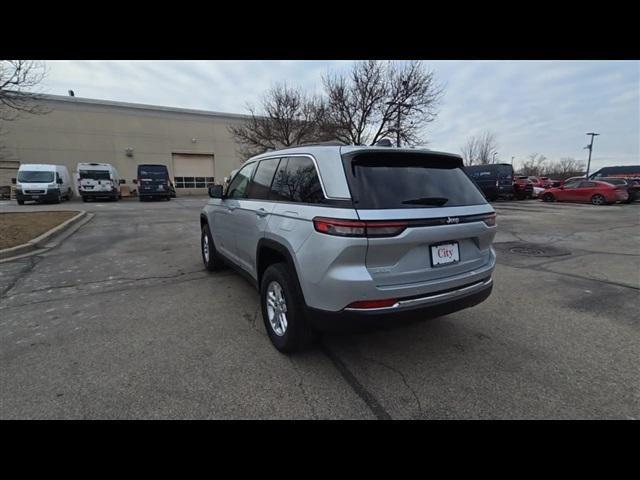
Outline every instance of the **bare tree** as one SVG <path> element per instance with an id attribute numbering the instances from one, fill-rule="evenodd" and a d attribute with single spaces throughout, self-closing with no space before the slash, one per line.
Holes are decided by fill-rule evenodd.
<path id="1" fill-rule="evenodd" d="M 584 174 L 585 168 L 585 163 L 570 157 L 567 157 L 559 159 L 561 160 L 551 163 L 545 170 L 545 175 L 552 176 L 563 178 Z"/>
<path id="2" fill-rule="evenodd" d="M 478 141 L 477 141 L 476 137 L 470 137 L 467 141 L 465 145 L 461 149 L 461 153 L 465 164 L 469 166 L 473 165 L 476 161 L 478 156 L 477 151 L 477 145 Z"/>
<path id="3" fill-rule="evenodd" d="M 348 75 L 337 74 L 324 76 L 323 80 L 326 99 L 325 124 L 331 132 L 334 138 L 346 143 L 359 145 L 374 144 L 381 139 L 392 135 L 405 144 L 426 143 L 422 137 L 424 127 L 437 117 L 437 108 L 444 88 L 436 84 L 434 73 L 425 69 L 421 61 L 414 61 L 403 64 L 370 60 L 355 63 Z"/>
<path id="4" fill-rule="evenodd" d="M 240 125 L 229 127 L 229 131 L 240 145 L 240 153 L 246 157 L 262 153 L 266 151 L 310 142 L 329 139 L 330 135 L 323 132 L 324 120 L 324 106 L 319 99 L 305 95 L 301 90 L 290 87 L 285 84 L 277 84 L 264 94 L 261 100 L 261 109 L 259 113 L 253 105 L 246 105 L 251 117 L 247 121 Z"/>
<path id="5" fill-rule="evenodd" d="M 533 176 L 541 176 L 545 174 L 547 166 L 545 163 L 548 159 L 543 155 L 535 153 L 529 155 L 528 159 L 523 162 L 523 165 L 520 171 L 522 175 Z"/>
<path id="6" fill-rule="evenodd" d="M 47 109 L 38 103 L 39 93 L 36 89 L 46 75 L 45 65 L 41 62 L 28 60 L 0 60 L 0 121 L 15 121 L 22 113 L 33 114 L 39 114 L 48 113 Z"/>
<path id="7" fill-rule="evenodd" d="M 464 160 L 467 165 L 475 165 L 473 164 L 484 165 L 496 162 L 494 158 L 497 153 L 497 143 L 495 134 L 489 131 L 487 131 L 478 136 L 473 136 L 468 139 L 466 144 L 462 147 L 461 152 Z"/>

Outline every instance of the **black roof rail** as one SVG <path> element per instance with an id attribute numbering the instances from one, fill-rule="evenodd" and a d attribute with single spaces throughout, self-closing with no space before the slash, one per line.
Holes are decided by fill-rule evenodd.
<path id="1" fill-rule="evenodd" d="M 297 148 L 301 147 L 318 146 L 343 146 L 348 145 L 344 143 L 339 141 L 327 141 L 325 142 L 318 142 L 302 144 L 294 145 L 277 149 L 278 150 L 283 150 Z"/>

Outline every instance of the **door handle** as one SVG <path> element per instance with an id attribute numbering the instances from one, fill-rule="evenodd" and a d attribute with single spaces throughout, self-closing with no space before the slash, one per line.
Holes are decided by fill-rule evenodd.
<path id="1" fill-rule="evenodd" d="M 256 214 L 260 217 L 264 217 L 268 215 L 268 213 L 265 209 L 261 208 L 256 210 Z"/>

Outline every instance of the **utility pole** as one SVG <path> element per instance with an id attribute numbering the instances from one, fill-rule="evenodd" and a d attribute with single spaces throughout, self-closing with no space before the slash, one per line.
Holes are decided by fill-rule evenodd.
<path id="1" fill-rule="evenodd" d="M 397 106 L 398 107 L 397 111 L 396 126 L 395 130 L 397 139 L 397 147 L 401 147 L 400 140 L 400 136 L 401 108 L 405 108 L 409 109 L 413 107 L 413 105 L 404 103 L 395 102 L 386 102 L 387 105 Z"/>
<path id="2" fill-rule="evenodd" d="M 585 178 L 586 179 L 588 179 L 589 175 L 592 152 L 594 138 L 595 136 L 599 136 L 600 134 L 592 132 L 588 133 L 585 134 L 591 136 L 591 140 L 589 145 L 584 148 L 589 150 L 588 162 Z"/>
<path id="3" fill-rule="evenodd" d="M 498 152 L 494 152 L 493 155 L 492 159 L 492 163 L 495 163 L 495 156 L 496 156 Z"/>
<path id="4" fill-rule="evenodd" d="M 512 156 L 511 160 L 511 164 L 513 167 L 514 159 L 516 157 Z"/>

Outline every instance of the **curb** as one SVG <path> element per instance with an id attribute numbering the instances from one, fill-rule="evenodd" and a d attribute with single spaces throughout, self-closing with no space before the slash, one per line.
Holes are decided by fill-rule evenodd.
<path id="1" fill-rule="evenodd" d="M 24 244 L 0 250 L 0 261 L 10 260 L 18 256 L 24 256 L 37 250 L 46 249 L 49 241 L 74 225 L 87 215 L 87 211 L 80 211 L 77 215 L 69 219 L 37 237 Z"/>

